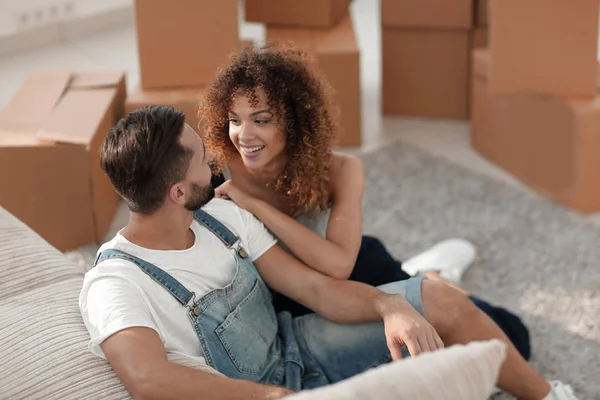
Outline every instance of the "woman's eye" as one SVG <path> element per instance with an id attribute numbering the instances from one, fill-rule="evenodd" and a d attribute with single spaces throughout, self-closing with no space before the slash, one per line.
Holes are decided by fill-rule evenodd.
<path id="1" fill-rule="evenodd" d="M 236 125 L 239 124 L 239 120 L 238 120 L 234 118 L 229 118 L 229 123 Z"/>
<path id="2" fill-rule="evenodd" d="M 265 124 L 269 123 L 269 120 L 256 120 L 254 121 L 258 124 Z"/>

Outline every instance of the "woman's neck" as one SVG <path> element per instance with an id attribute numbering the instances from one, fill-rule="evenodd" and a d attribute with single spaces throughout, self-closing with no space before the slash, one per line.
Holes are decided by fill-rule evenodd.
<path id="1" fill-rule="evenodd" d="M 287 161 L 282 157 L 273 160 L 268 164 L 260 168 L 256 168 L 250 169 L 245 166 L 240 158 L 236 159 L 234 162 L 239 169 L 243 169 L 248 176 L 254 181 L 261 184 L 267 184 L 275 182 L 283 172 L 287 163 Z M 234 172 L 232 172 L 230 166 L 230 172 L 233 176 Z"/>

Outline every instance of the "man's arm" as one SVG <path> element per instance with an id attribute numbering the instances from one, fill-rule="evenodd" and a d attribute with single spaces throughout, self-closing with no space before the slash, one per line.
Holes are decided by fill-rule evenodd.
<path id="1" fill-rule="evenodd" d="M 377 288 L 357 282 L 339 280 L 327 276 L 307 267 L 276 244 L 254 262 L 263 278 L 272 288 L 306 306 L 330 321 L 341 323 L 360 323 L 384 320 L 385 333 L 388 347 L 394 360 L 402 359 L 402 347 L 406 345 L 411 355 L 415 356 L 425 351 L 432 351 L 445 346 L 435 330 L 410 304 L 403 296 L 387 294 Z"/>
<path id="2" fill-rule="evenodd" d="M 262 385 L 247 381 L 232 379 L 172 363 L 167 360 L 167 355 L 158 334 L 150 328 L 129 328 L 118 332 L 106 339 L 101 345 L 103 351 L 107 359 L 134 399 L 185 399 L 185 400 L 202 398 L 216 400 L 259 399 L 264 400 L 279 399 L 293 392 L 283 388 Z"/>
<path id="3" fill-rule="evenodd" d="M 168 361 L 167 354 L 160 336 L 158 325 L 140 289 L 134 283 L 136 276 L 147 279 L 137 267 L 133 269 L 122 260 L 110 260 L 105 262 L 108 269 L 120 267 L 120 276 L 103 275 L 96 269 L 86 277 L 80 296 L 80 306 L 83 320 L 90 333 L 93 353 L 106 358 L 134 399 L 194 399 L 199 398 L 233 400 L 246 398 L 255 399 L 277 399 L 288 393 L 285 389 L 260 385 L 249 382 L 230 379 L 207 372 L 186 367 Z M 183 323 L 190 325 L 185 317 Z"/>
<path id="4" fill-rule="evenodd" d="M 267 284 L 275 290 L 300 303 L 333 322 L 342 323 L 358 323 L 380 321 L 391 312 L 414 309 L 401 295 L 390 295 L 374 287 L 357 282 L 331 278 L 308 267 L 277 245 L 274 245 L 259 258 L 255 262 L 257 269 Z"/>

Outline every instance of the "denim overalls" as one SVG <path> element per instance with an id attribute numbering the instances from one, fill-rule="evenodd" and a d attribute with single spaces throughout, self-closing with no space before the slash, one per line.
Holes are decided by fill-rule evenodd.
<path id="1" fill-rule="evenodd" d="M 240 239 L 221 223 L 202 210 L 197 210 L 194 215 L 197 221 L 221 239 L 224 245 L 235 254 L 237 270 L 233 281 L 224 288 L 213 290 L 199 299 L 179 282 L 165 271 L 139 258 L 115 249 L 106 250 L 99 254 L 96 263 L 113 258 L 120 258 L 133 262 L 173 296 L 184 308 L 197 335 L 207 364 L 228 377 L 281 386 L 297 391 L 318 387 L 344 379 L 391 360 L 382 323 L 346 325 L 332 323 L 315 314 L 311 314 L 294 319 L 286 312 L 275 314 L 270 291 L 241 245 Z M 420 279 L 393 283 L 381 289 L 390 292 L 403 294 L 419 312 L 423 313 L 421 302 Z"/>

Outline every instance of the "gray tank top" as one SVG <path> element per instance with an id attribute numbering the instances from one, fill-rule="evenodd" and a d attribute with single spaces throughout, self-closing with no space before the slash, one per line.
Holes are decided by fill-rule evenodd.
<path id="1" fill-rule="evenodd" d="M 301 215 L 296 218 L 296 221 L 300 223 L 306 227 L 320 236 L 324 238 L 326 237 L 327 228 L 329 223 L 331 212 L 331 208 L 323 211 L 319 211 L 309 212 Z M 226 180 L 231 179 L 231 172 L 226 164 L 223 168 L 223 175 Z M 289 252 L 289 250 L 285 244 L 278 240 L 280 245 Z"/>

